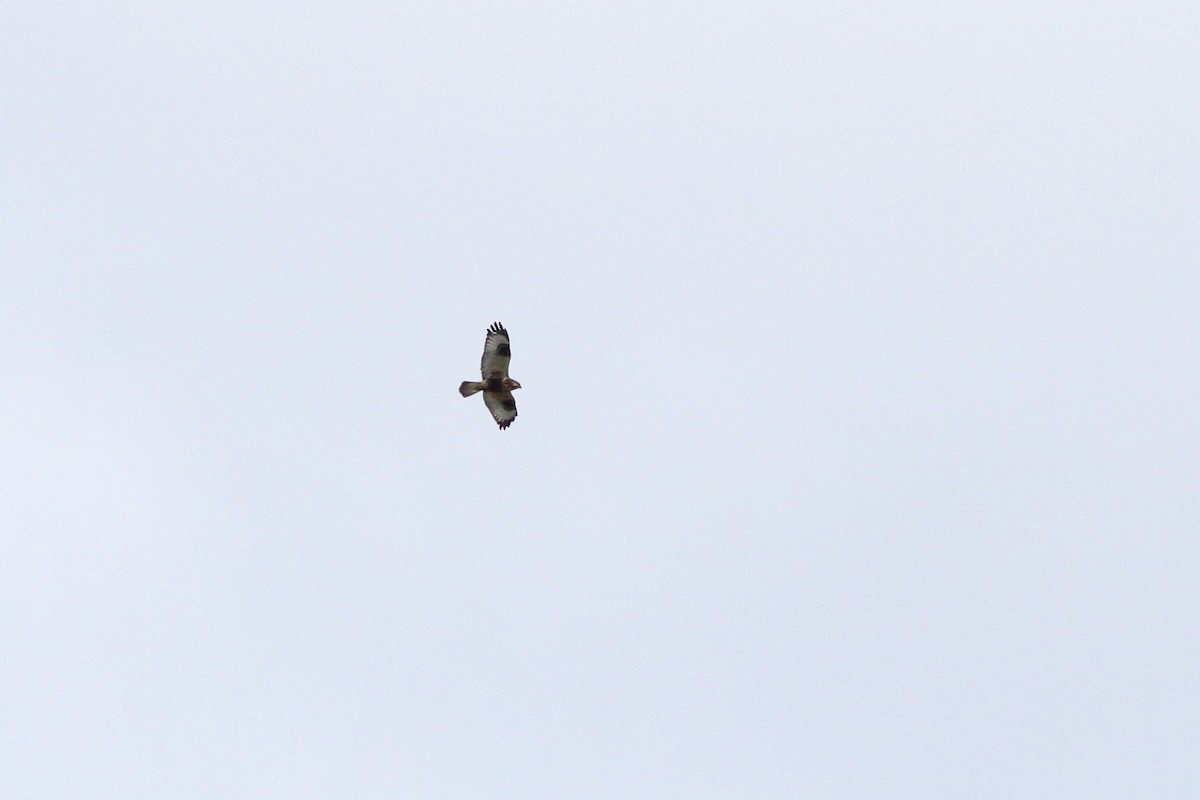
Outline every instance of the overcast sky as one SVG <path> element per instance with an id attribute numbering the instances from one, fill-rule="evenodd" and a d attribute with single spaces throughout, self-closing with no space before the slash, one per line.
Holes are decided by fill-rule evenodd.
<path id="1" fill-rule="evenodd" d="M 1200 424 L 1200 49 L 1193 3 L 806 4 L 777 2 L 171 3 L 10 3 L 0 26 L 0 786 L 12 798 L 1179 798 L 1200 796 Z M 458 382 L 476 377 L 486 326 L 497 319 L 510 330 L 520 418 L 503 433 Z"/>

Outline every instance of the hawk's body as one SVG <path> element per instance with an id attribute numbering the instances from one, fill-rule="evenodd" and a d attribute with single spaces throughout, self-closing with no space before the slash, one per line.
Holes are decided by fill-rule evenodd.
<path id="1" fill-rule="evenodd" d="M 482 390 L 485 404 L 501 429 L 506 429 L 517 416 L 516 404 L 511 391 L 521 388 L 520 383 L 508 377 L 508 368 L 511 357 L 510 343 L 507 332 L 500 323 L 494 323 L 488 329 L 481 364 L 481 376 L 483 380 L 478 382 L 464 381 L 459 389 L 461 395 L 466 398 Z"/>

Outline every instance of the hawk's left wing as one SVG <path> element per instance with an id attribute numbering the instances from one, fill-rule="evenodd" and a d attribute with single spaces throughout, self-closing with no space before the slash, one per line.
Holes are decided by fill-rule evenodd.
<path id="1" fill-rule="evenodd" d="M 484 402 L 501 429 L 506 429 L 517 416 L 515 400 L 511 391 L 494 392 L 490 391 L 484 391 Z"/>

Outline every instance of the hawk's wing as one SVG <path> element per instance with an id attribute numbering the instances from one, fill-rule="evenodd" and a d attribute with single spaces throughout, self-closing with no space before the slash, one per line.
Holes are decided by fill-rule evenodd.
<path id="1" fill-rule="evenodd" d="M 501 429 L 506 429 L 517 416 L 516 404 L 512 392 L 508 391 L 496 392 L 484 391 L 484 402 Z"/>
<path id="2" fill-rule="evenodd" d="M 485 380 L 494 375 L 504 378 L 508 377 L 508 370 L 511 354 L 508 333 L 500 323 L 494 323 L 488 329 L 483 355 L 481 361 L 481 370 L 482 376 Z"/>

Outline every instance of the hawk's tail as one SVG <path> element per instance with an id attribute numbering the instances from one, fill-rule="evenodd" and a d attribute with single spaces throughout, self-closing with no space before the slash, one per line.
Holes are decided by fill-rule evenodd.
<path id="1" fill-rule="evenodd" d="M 484 389 L 485 384 L 481 382 L 477 382 L 463 381 L 458 390 L 463 397 L 468 397 Z"/>

